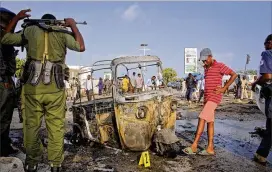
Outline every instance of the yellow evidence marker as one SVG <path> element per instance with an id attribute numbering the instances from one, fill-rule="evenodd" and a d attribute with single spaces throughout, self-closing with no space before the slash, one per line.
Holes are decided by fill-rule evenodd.
<path id="1" fill-rule="evenodd" d="M 149 152 L 147 151 L 143 152 L 142 152 L 138 166 L 139 165 L 143 165 L 144 163 L 144 167 L 150 167 L 150 161 Z"/>

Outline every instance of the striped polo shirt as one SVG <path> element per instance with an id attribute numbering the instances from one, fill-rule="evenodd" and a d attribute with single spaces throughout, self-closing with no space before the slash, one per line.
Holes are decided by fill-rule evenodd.
<path id="1" fill-rule="evenodd" d="M 215 59 L 214 61 L 210 68 L 206 69 L 205 70 L 205 83 L 204 98 L 204 102 L 211 101 L 217 104 L 218 104 L 221 102 L 223 94 L 216 94 L 215 90 L 218 86 L 222 87 L 222 77 L 225 75 L 229 75 L 234 71 L 228 67 L 224 64 L 216 61 Z"/>

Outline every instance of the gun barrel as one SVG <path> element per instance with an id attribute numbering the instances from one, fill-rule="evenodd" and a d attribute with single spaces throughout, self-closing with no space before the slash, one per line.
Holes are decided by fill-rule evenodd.
<path id="1" fill-rule="evenodd" d="M 26 19 L 25 18 L 24 23 L 29 23 L 34 22 L 39 23 L 43 23 L 58 24 L 65 24 L 65 20 L 61 20 L 49 19 Z M 87 25 L 87 22 L 85 21 L 83 22 L 76 22 L 76 24 L 80 24 Z"/>
<path id="2" fill-rule="evenodd" d="M 83 22 L 76 22 L 76 24 L 80 24 L 87 25 L 87 22 L 85 21 Z"/>

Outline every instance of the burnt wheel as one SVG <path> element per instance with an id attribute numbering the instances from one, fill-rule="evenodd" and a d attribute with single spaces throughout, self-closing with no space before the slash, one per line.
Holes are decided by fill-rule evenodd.
<path id="1" fill-rule="evenodd" d="M 78 146 L 81 145 L 83 140 L 81 134 L 79 133 L 74 133 L 71 137 L 70 142 L 74 145 Z"/>

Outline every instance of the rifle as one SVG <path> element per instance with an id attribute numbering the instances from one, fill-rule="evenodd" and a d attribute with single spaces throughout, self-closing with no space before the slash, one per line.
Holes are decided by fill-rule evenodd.
<path id="1" fill-rule="evenodd" d="M 25 19 L 23 24 L 22 25 L 23 28 L 27 26 L 28 25 L 38 24 L 53 25 L 63 25 L 65 24 L 65 20 L 61 20 L 49 19 Z M 87 22 L 85 21 L 83 22 L 76 22 L 76 24 L 88 25 L 87 24 Z"/>
<path id="2" fill-rule="evenodd" d="M 46 31 L 51 32 L 53 31 L 66 33 L 71 35 L 74 36 L 74 35 L 71 31 L 67 30 L 65 26 L 64 27 L 65 21 L 65 20 L 46 19 L 45 19 L 25 19 L 23 24 L 20 26 L 25 29 L 26 27 L 30 26 L 35 25 L 39 27 L 44 30 L 48 30 Z M 27 40 L 26 40 L 24 35 L 24 31 L 23 29 L 22 40 L 22 45 L 21 50 L 23 53 L 23 45 L 27 44 Z M 85 21 L 83 22 L 76 22 L 76 24 L 80 24 L 87 25 L 87 22 Z M 51 27 L 53 26 L 59 26 L 57 27 Z"/>
<path id="3" fill-rule="evenodd" d="M 20 83 L 20 78 L 19 81 L 19 85 L 17 85 L 16 92 L 16 99 L 15 103 L 17 103 L 18 114 L 20 122 L 21 124 L 23 121 L 22 113 L 21 104 L 22 103 L 21 100 L 22 85 L 22 83 Z"/>
<path id="4" fill-rule="evenodd" d="M 29 26 L 36 25 L 41 28 L 50 32 L 50 31 L 54 31 L 67 33 L 73 35 L 73 33 L 66 29 L 65 25 L 64 27 L 65 21 L 65 20 L 46 19 L 25 19 L 23 24 L 20 26 L 23 28 L 25 28 Z M 85 21 L 83 22 L 76 22 L 76 24 L 80 24 L 87 25 L 87 22 Z M 58 26 L 57 28 L 51 26 Z"/>

